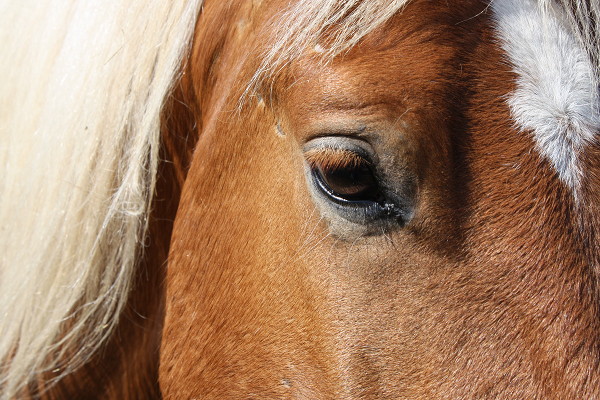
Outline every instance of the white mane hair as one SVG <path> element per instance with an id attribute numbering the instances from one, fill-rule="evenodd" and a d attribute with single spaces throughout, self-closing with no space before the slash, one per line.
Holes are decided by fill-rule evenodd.
<path id="1" fill-rule="evenodd" d="M 0 105 L 0 398 L 11 398 L 41 373 L 51 372 L 61 379 L 86 361 L 112 334 L 127 299 L 146 232 L 158 162 L 160 120 L 162 107 L 177 77 L 190 43 L 202 0 L 106 0 L 98 3 L 88 0 L 20 1 L 0 0 L 0 36 L 2 45 Z M 402 9 L 409 0 L 299 0 L 279 18 L 280 28 L 249 88 L 270 77 L 311 46 L 329 59 L 355 45 L 360 39 Z M 597 64 L 600 11 L 596 2 L 557 0 L 551 4 L 563 10 L 566 20 Z M 536 0 L 541 7 L 548 7 L 550 0 Z M 327 43 L 320 43 L 327 32 Z"/>
<path id="2" fill-rule="evenodd" d="M 0 104 L 0 398 L 12 398 L 40 373 L 51 372 L 60 378 L 85 362 L 111 334 L 127 299 L 146 228 L 157 168 L 161 109 L 177 77 L 188 49 L 202 0 L 115 0 L 93 1 L 86 0 L 22 1 L 0 0 L 0 40 L 2 44 Z"/>

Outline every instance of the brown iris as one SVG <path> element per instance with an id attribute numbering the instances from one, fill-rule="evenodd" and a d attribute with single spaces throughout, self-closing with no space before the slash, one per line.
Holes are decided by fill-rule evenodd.
<path id="1" fill-rule="evenodd" d="M 342 149 L 323 148 L 325 149 L 313 149 L 306 153 L 306 158 L 317 180 L 317 182 L 328 195 L 342 201 L 377 201 L 379 194 L 379 186 L 372 170 L 372 166 L 369 160 L 357 153 L 353 151 Z"/>

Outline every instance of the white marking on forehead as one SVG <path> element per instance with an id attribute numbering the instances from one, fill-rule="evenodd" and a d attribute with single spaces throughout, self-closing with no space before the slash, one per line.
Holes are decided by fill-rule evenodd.
<path id="1" fill-rule="evenodd" d="M 522 130 L 532 132 L 538 151 L 549 160 L 563 182 L 574 191 L 575 197 L 581 180 L 582 172 L 578 159 L 585 146 L 594 139 L 600 127 L 598 94 L 593 84 L 593 66 L 587 54 L 580 45 L 575 35 L 564 20 L 551 9 L 543 9 L 538 0 L 494 0 L 492 6 L 503 48 L 506 52 L 517 76 L 517 88 L 508 101 L 514 119 Z"/>

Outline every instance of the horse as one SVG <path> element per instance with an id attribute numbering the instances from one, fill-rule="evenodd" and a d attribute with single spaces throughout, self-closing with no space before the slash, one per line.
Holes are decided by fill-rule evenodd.
<path id="1" fill-rule="evenodd" d="M 284 0 L 148 0 L 139 2 L 70 0 L 58 2 L 5 2 L 0 5 L 2 48 L 0 183 L 0 398 L 229 399 L 585 399 L 600 398 L 600 149 L 599 145 L 600 5 L 588 0 Z"/>

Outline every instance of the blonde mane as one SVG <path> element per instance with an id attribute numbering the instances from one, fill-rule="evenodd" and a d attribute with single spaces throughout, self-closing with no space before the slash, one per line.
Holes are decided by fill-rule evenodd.
<path id="1" fill-rule="evenodd" d="M 126 302 L 145 232 L 158 161 L 160 115 L 163 104 L 177 76 L 188 48 L 200 7 L 201 0 L 90 1 L 82 0 L 40 2 L 27 0 L 23 2 L 3 1 L 0 5 L 0 34 L 2 46 L 0 112 L 0 290 L 0 398 L 12 398 L 38 374 L 50 371 L 60 378 L 82 364 L 110 335 Z"/>
<path id="2" fill-rule="evenodd" d="M 158 165 L 160 118 L 163 104 L 178 76 L 183 59 L 187 53 L 202 0 L 180 0 L 108 1 L 68 0 L 59 2 L 13 1 L 0 2 L 0 34 L 3 55 L 0 66 L 3 81 L 0 91 L 0 329 L 0 398 L 12 398 L 40 373 L 51 372 L 59 379 L 83 364 L 111 335 L 126 301 L 144 239 Z M 409 0 L 384 1 L 300 0 L 281 16 L 279 30 L 250 87 L 272 76 L 311 46 L 317 46 L 328 59 L 350 48 L 366 35 L 399 11 Z M 568 10 L 567 19 L 597 58 L 600 9 L 597 5 L 573 8 L 570 0 L 556 0 Z M 326 48 L 321 42 L 325 33 L 329 34 Z M 545 6 L 550 0 L 539 0 Z"/>

